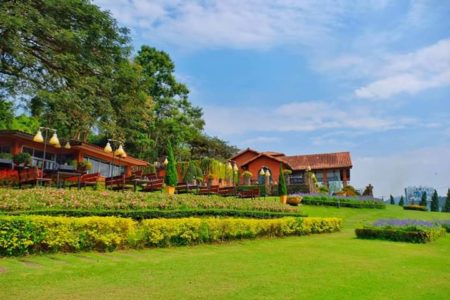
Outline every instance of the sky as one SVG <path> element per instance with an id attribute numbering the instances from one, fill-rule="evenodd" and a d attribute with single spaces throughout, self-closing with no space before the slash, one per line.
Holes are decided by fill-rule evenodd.
<path id="1" fill-rule="evenodd" d="M 249 147 L 261 151 L 280 151 L 288 155 L 350 151 L 352 158 L 351 184 L 362 189 L 371 182 L 376 196 L 400 195 L 406 186 L 422 185 L 436 188 L 440 195 L 444 195 L 450 185 L 450 0 L 422 1 L 403 1 L 363 0 L 359 1 L 241 0 L 93 0 L 102 8 L 111 12 L 121 25 L 130 28 L 135 52 L 144 44 L 166 51 L 175 62 L 177 79 L 189 86 L 191 102 L 203 108 L 207 134 L 221 138 L 242 149 Z"/>

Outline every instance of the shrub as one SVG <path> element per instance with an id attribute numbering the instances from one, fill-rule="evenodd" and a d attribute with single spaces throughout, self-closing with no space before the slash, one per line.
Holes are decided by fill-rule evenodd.
<path id="1" fill-rule="evenodd" d="M 278 194 L 279 196 L 283 196 L 288 195 L 286 183 L 286 179 L 283 173 L 283 167 L 281 163 L 280 165 L 280 169 L 278 183 Z"/>
<path id="2" fill-rule="evenodd" d="M 264 219 L 288 217 L 303 217 L 307 216 L 299 213 L 289 212 L 252 211 L 242 210 L 216 209 L 181 210 L 72 210 L 55 209 L 51 210 L 36 210 L 26 211 L 8 212 L 7 215 L 35 215 L 58 216 L 83 217 L 86 216 L 112 216 L 126 218 L 130 218 L 136 220 L 163 218 L 181 218 L 207 216 L 215 216 L 234 217 L 249 218 Z"/>
<path id="3" fill-rule="evenodd" d="M 18 165 L 22 164 L 26 166 L 31 164 L 31 156 L 30 154 L 25 152 L 22 152 L 15 155 L 14 155 L 13 159 L 14 163 Z"/>
<path id="4" fill-rule="evenodd" d="M 145 193 L 123 192 L 107 191 L 75 190 L 53 189 L 49 188 L 43 189 L 32 189 L 19 190 L 11 189 L 0 189 L 0 211 L 55 210 L 168 210 L 187 210 L 216 209 L 258 211 L 287 212 L 298 212 L 297 208 L 287 206 L 282 204 L 277 201 L 269 201 L 261 199 L 245 200 L 229 197 L 191 195 L 187 194 L 181 195 L 168 195 L 164 193 Z"/>
<path id="5" fill-rule="evenodd" d="M 389 220 L 379 220 L 371 225 L 367 225 L 362 228 L 355 229 L 355 232 L 358 238 L 371 239 L 382 239 L 396 241 L 400 241 L 418 243 L 425 243 L 430 242 L 445 234 L 445 230 L 439 223 L 419 220 L 410 220 L 408 219 L 404 220 L 393 219 Z"/>
<path id="6" fill-rule="evenodd" d="M 328 206 L 346 207 L 357 208 L 370 208 L 383 209 L 386 207 L 384 203 L 380 201 L 372 200 L 360 200 L 352 198 L 344 198 L 325 196 L 304 196 L 302 202 L 302 203 L 307 205 Z"/>
<path id="7" fill-rule="evenodd" d="M 167 156 L 168 161 L 165 178 L 165 184 L 168 186 L 174 187 L 177 185 L 178 181 L 178 177 L 177 172 L 175 159 L 170 141 L 168 143 L 167 152 L 168 158 Z"/>
<path id="8" fill-rule="evenodd" d="M 419 205 L 407 205 L 402 207 L 404 208 L 402 209 L 407 210 L 411 210 L 424 211 L 428 211 L 427 208 L 427 207 Z"/>
<path id="9" fill-rule="evenodd" d="M 335 218 L 285 218 L 265 220 L 224 218 L 203 218 L 159 219 L 145 220 L 139 223 L 127 218 L 101 217 L 89 217 L 77 218 L 36 216 L 20 217 L 0 216 L 0 227 L 2 234 L 0 238 L 0 255 L 4 256 L 19 255 L 34 253 L 62 251 L 71 252 L 83 250 L 90 250 L 111 251 L 118 248 L 160 247 L 180 245 L 191 245 L 201 243 L 219 242 L 227 240 L 262 237 L 276 237 L 292 235 L 305 235 L 317 233 L 329 233 L 341 230 L 341 219 Z"/>

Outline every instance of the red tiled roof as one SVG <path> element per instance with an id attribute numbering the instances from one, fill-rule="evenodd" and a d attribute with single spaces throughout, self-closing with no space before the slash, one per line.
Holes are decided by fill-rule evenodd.
<path id="1" fill-rule="evenodd" d="M 285 156 L 285 154 L 284 153 L 269 151 L 265 151 L 267 152 L 263 152 L 261 153 L 276 157 Z"/>
<path id="2" fill-rule="evenodd" d="M 246 165 L 257 159 L 261 157 L 267 157 L 271 159 L 275 160 L 281 163 L 283 163 L 289 165 L 289 163 L 281 159 L 280 157 L 274 156 L 269 155 L 265 153 L 262 153 L 248 160 L 241 165 L 241 167 Z M 284 158 L 283 156 L 282 158 Z"/>
<path id="3" fill-rule="evenodd" d="M 314 154 L 306 155 L 288 156 L 280 157 L 280 159 L 287 163 L 294 170 L 304 170 L 309 167 L 312 169 L 326 169 L 331 168 L 352 167 L 351 157 L 349 152 L 340 152 L 336 153 Z"/>
<path id="4" fill-rule="evenodd" d="M 250 148 L 246 148 L 248 149 L 245 149 L 239 152 L 230 158 L 229 160 L 233 160 L 237 157 L 247 152 L 252 152 L 258 155 L 259 153 L 259 152 Z"/>

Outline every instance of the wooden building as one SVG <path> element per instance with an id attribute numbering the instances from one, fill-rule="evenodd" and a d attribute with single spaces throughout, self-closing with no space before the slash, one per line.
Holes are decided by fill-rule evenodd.
<path id="1" fill-rule="evenodd" d="M 278 180 L 280 164 L 282 164 L 284 169 L 292 170 L 292 174 L 289 177 L 290 184 L 303 184 L 305 172 L 308 168 L 314 173 L 319 183 L 330 187 L 334 187 L 338 188 L 347 185 L 350 180 L 350 170 L 353 166 L 349 152 L 328 153 L 303 155 L 287 156 L 285 154 L 276 152 L 260 152 L 247 148 L 229 159 L 235 162 L 239 168 L 241 172 L 247 170 L 252 173 L 252 181 L 257 182 L 261 180 L 260 173 L 262 169 L 265 172 L 269 171 L 272 183 L 276 183 Z"/>
<path id="2" fill-rule="evenodd" d="M 129 156 L 124 158 L 114 157 L 112 153 L 106 153 L 102 147 L 77 141 L 70 141 L 70 149 L 65 149 L 63 144 L 61 148 L 57 148 L 47 143 L 46 148 L 45 170 L 53 170 L 57 169 L 61 166 L 69 165 L 73 161 L 81 162 L 86 160 L 92 164 L 92 168 L 89 173 L 99 172 L 103 177 L 108 177 L 111 169 L 112 175 L 126 174 L 127 176 L 131 175 L 133 168 L 144 167 L 148 166 L 148 162 Z M 33 141 L 33 136 L 27 133 L 13 130 L 0 130 L 0 153 L 10 153 L 13 155 L 23 152 L 29 153 L 32 158 L 32 165 L 41 168 L 44 160 L 44 144 Z"/>

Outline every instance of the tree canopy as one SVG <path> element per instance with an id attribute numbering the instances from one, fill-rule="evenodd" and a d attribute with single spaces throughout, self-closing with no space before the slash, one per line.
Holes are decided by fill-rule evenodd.
<path id="1" fill-rule="evenodd" d="M 124 139 L 128 154 L 150 161 L 167 154 L 167 142 L 171 140 L 175 156 L 179 159 L 197 159 L 201 156 L 217 157 L 222 159 L 230 157 L 237 149 L 215 137 L 209 137 L 203 133 L 204 123 L 202 109 L 193 105 L 189 100 L 189 89 L 185 84 L 178 82 L 175 76 L 175 65 L 168 54 L 149 46 L 143 45 L 133 58 L 127 28 L 120 27 L 112 16 L 87 0 L 56 1 L 52 0 L 25 0 L 21 1 L 5 0 L 0 3 L 0 101 L 0 128 L 12 128 L 17 118 L 14 114 L 14 107 L 26 108 L 28 121 L 34 122 L 28 132 L 40 125 L 56 128 L 60 137 L 96 143 L 103 146 L 108 137 Z M 20 130 L 24 129 L 26 122 L 19 122 Z"/>

